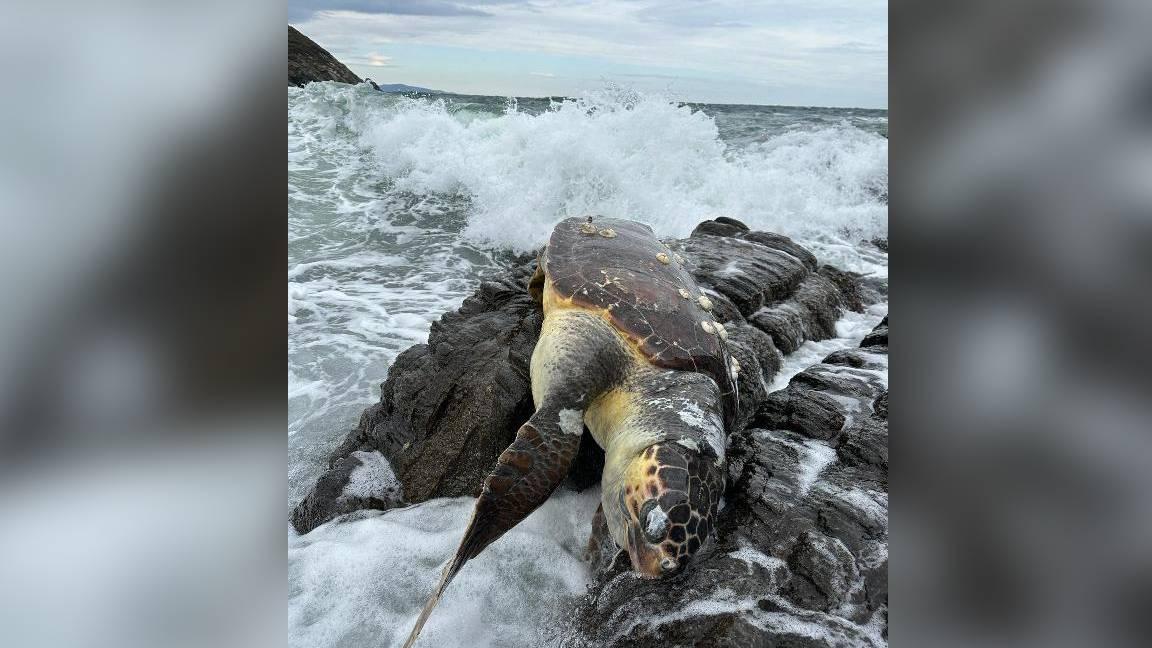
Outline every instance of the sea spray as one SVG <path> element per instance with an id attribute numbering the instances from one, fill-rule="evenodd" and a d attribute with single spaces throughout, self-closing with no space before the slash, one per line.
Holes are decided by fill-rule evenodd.
<path id="1" fill-rule="evenodd" d="M 686 236 L 699 221 L 719 215 L 735 216 L 755 228 L 779 232 L 801 239 L 834 236 L 848 243 L 887 235 L 887 138 L 863 128 L 861 118 L 821 119 L 780 124 L 765 119 L 760 140 L 728 144 L 721 136 L 720 119 L 732 119 L 732 106 L 715 118 L 704 108 L 617 89 L 548 103 L 533 111 L 524 107 L 527 102 L 482 104 L 445 98 L 392 97 L 338 84 L 314 84 L 296 92 L 296 112 L 327 134 L 344 129 L 362 153 L 371 152 L 371 160 L 353 156 L 354 165 L 371 166 L 392 191 L 421 195 L 435 202 L 455 197 L 467 198 L 465 235 L 476 242 L 526 251 L 541 246 L 557 219 L 590 213 L 632 218 L 651 224 L 660 236 Z M 746 112 L 773 113 L 760 107 L 744 107 Z"/>

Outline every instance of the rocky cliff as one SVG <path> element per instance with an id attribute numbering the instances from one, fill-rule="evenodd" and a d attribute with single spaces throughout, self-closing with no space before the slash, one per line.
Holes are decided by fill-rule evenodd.
<path id="1" fill-rule="evenodd" d="M 323 48 L 291 26 L 288 26 L 288 85 L 302 86 L 311 81 L 336 81 L 352 84 L 359 84 L 362 80 Z"/>

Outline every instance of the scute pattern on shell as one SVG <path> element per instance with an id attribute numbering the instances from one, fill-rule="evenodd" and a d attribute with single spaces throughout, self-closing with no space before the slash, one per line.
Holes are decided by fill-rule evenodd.
<path id="1" fill-rule="evenodd" d="M 683 298 L 682 291 L 700 296 L 701 289 L 692 276 L 678 264 L 664 264 L 658 258 L 666 249 L 647 225 L 628 220 L 601 218 L 593 220 L 597 228 L 614 230 L 616 237 L 583 236 L 584 218 L 570 218 L 559 223 L 553 232 L 543 258 L 545 272 L 558 296 L 572 299 L 575 305 L 596 311 L 607 311 L 614 326 L 634 342 L 653 365 L 663 368 L 701 372 L 713 378 L 725 393 L 725 419 L 735 416 L 736 388 L 729 371 L 729 357 L 724 342 L 718 335 L 707 333 L 701 322 L 713 323 L 713 318 L 697 301 Z"/>

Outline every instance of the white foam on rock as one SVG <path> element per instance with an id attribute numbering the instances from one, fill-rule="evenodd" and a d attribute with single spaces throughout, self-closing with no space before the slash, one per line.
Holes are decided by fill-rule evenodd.
<path id="1" fill-rule="evenodd" d="M 836 337 L 820 341 L 806 341 L 796 351 L 784 357 L 780 370 L 774 377 L 769 390 L 771 392 L 785 388 L 794 376 L 804 370 L 818 363 L 831 353 L 842 349 L 857 348 L 865 336 L 887 315 L 888 307 L 887 302 L 867 307 L 864 313 L 846 311 L 836 325 Z M 887 371 L 874 373 L 883 375 L 886 385 Z"/>
<path id="2" fill-rule="evenodd" d="M 871 525 L 887 527 L 888 509 L 888 494 L 880 491 L 855 487 L 845 488 L 827 483 L 822 483 L 818 487 L 840 499 L 860 514 Z"/>
<path id="3" fill-rule="evenodd" d="M 758 565 L 772 572 L 784 567 L 786 562 L 776 557 L 767 555 L 758 549 L 742 542 L 740 549 L 727 553 L 728 556 L 747 563 L 750 565 Z"/>
<path id="4" fill-rule="evenodd" d="M 819 640 L 830 646 L 857 646 L 880 647 L 888 644 L 877 631 L 878 624 L 859 625 L 837 615 L 801 609 L 778 595 L 768 594 L 757 597 L 737 597 L 730 588 L 719 588 L 707 598 L 691 601 L 673 612 L 659 615 L 633 614 L 634 618 L 622 626 L 616 638 L 624 637 L 641 625 L 657 628 L 677 622 L 691 621 L 698 618 L 732 614 L 763 631 L 776 635 L 790 635 Z M 758 606 L 762 600 L 770 601 L 773 607 L 784 611 L 767 611 Z M 623 609 L 635 613 L 631 606 Z"/>
<path id="5" fill-rule="evenodd" d="M 836 450 L 825 442 L 814 439 L 804 439 L 802 443 L 796 445 L 799 455 L 799 469 L 797 480 L 798 496 L 804 496 L 809 492 L 825 468 L 837 460 Z"/>
<path id="6" fill-rule="evenodd" d="M 373 498 L 384 500 L 399 499 L 402 487 L 386 458 L 380 453 L 376 451 L 356 451 L 351 454 L 362 463 L 351 472 L 348 482 L 343 489 L 343 495 L 348 497 Z"/>

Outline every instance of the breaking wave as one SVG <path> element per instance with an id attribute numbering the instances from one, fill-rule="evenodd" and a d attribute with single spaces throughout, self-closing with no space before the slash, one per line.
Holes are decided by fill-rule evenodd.
<path id="1" fill-rule="evenodd" d="M 724 214 L 739 218 L 754 228 L 775 231 L 803 239 L 837 238 L 847 242 L 887 235 L 887 138 L 846 121 L 784 126 L 756 140 L 733 145 L 722 140 L 716 119 L 701 109 L 660 98 L 613 90 L 548 104 L 543 110 L 530 111 L 511 101 L 495 114 L 454 100 L 389 96 L 361 87 L 313 84 L 296 92 L 294 108 L 332 131 L 342 129 L 350 136 L 341 143 L 357 164 L 369 164 L 396 191 L 438 199 L 468 198 L 464 235 L 474 241 L 523 251 L 541 246 L 558 218 L 588 214 L 625 217 L 649 223 L 661 236 L 684 236 L 702 220 Z"/>

